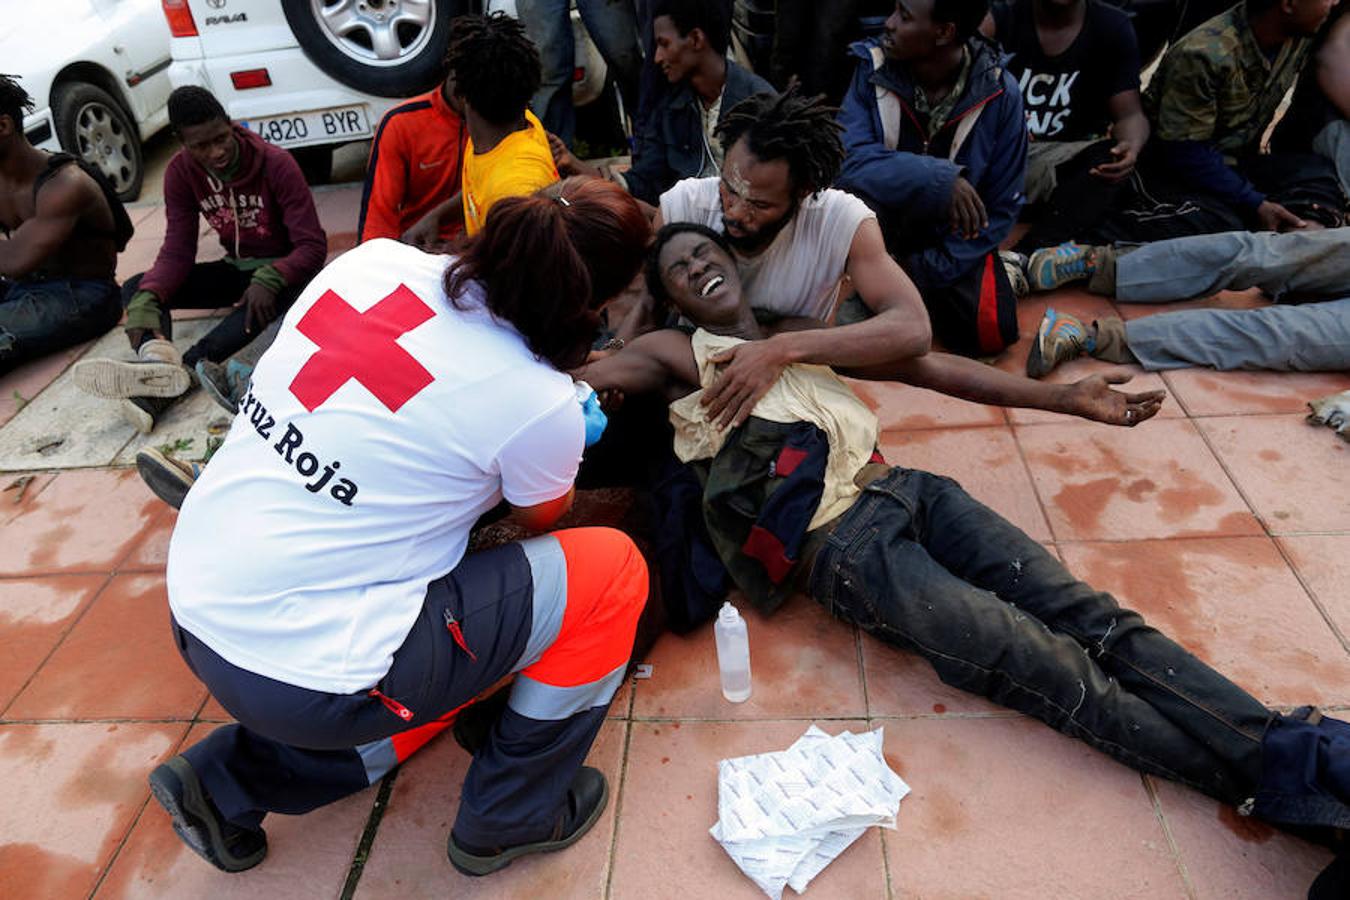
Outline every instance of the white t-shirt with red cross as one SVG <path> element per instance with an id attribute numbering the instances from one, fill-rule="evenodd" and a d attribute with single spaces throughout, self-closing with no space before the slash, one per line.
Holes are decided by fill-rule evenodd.
<path id="1" fill-rule="evenodd" d="M 375 240 L 340 256 L 317 275 L 286 315 L 275 342 L 261 360 L 227 438 L 186 497 L 170 544 L 167 577 L 170 606 L 179 624 L 235 666 L 293 685 L 341 694 L 372 687 L 383 677 L 422 608 L 428 583 L 448 573 L 463 557 L 472 524 L 503 498 L 515 506 L 532 506 L 562 497 L 574 482 L 583 448 L 584 423 L 571 378 L 534 357 L 517 330 L 485 311 L 477 285 L 452 304 L 441 285 L 449 259 L 388 240 Z"/>

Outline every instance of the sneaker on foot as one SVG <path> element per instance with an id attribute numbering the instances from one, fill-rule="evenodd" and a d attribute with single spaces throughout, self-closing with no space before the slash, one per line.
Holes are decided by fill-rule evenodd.
<path id="1" fill-rule="evenodd" d="M 196 364 L 194 371 L 201 386 L 213 401 L 233 415 L 238 413 L 238 407 L 233 386 L 226 365 L 201 358 Z"/>
<path id="2" fill-rule="evenodd" d="M 1026 272 L 1030 260 L 1023 254 L 1012 251 L 999 251 L 999 256 L 1013 291 L 1014 297 L 1021 298 L 1031 292 Z"/>
<path id="3" fill-rule="evenodd" d="M 1306 420 L 1311 424 L 1328 426 L 1344 439 L 1350 442 L 1350 390 L 1311 401 L 1307 404 L 1311 411 Z"/>
<path id="4" fill-rule="evenodd" d="M 76 386 L 87 393 L 106 399 L 120 399 L 134 397 L 176 397 L 187 391 L 192 377 L 183 365 L 179 352 L 169 341 L 154 339 L 143 343 L 137 352 L 137 360 L 130 361 L 105 358 L 79 361 L 72 369 L 72 377 Z"/>
<path id="5" fill-rule="evenodd" d="M 174 830 L 187 846 L 214 866 L 226 872 L 240 872 L 258 865 L 266 857 L 267 845 L 265 832 L 241 827 L 227 821 L 212 802 L 186 758 L 180 755 L 173 757 L 155 769 L 148 778 L 153 796 L 171 816 Z"/>
<path id="6" fill-rule="evenodd" d="M 1088 279 L 1095 271 L 1095 248 L 1070 242 L 1055 247 L 1038 250 L 1032 254 L 1027 265 L 1027 276 L 1031 290 L 1049 291 L 1074 281 Z"/>
<path id="7" fill-rule="evenodd" d="M 1058 364 L 1081 355 L 1086 349 L 1087 331 L 1082 321 L 1071 315 L 1058 313 L 1050 307 L 1042 318 L 1027 361 L 1026 372 L 1029 377 L 1040 378 L 1052 371 Z"/>
<path id="8" fill-rule="evenodd" d="M 201 466 L 195 463 L 178 460 L 165 454 L 157 448 L 150 447 L 138 451 L 136 459 L 138 473 L 155 495 L 175 509 L 179 509 L 187 493 L 201 473 Z"/>
<path id="9" fill-rule="evenodd" d="M 608 790 L 604 775 L 595 768 L 582 766 L 567 791 L 564 809 L 550 839 L 503 848 L 480 848 L 460 843 L 452 832 L 448 842 L 448 856 L 453 866 L 461 873 L 472 876 L 486 875 L 505 867 L 518 858 L 532 853 L 553 852 L 570 846 L 580 839 L 597 821 L 607 802 Z"/>

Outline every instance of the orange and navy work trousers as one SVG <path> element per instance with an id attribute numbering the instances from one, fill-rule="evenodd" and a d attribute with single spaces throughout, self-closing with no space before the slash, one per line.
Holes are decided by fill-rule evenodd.
<path id="1" fill-rule="evenodd" d="M 486 847 L 515 845 L 546 838 L 562 813 L 568 787 L 591 747 L 630 660 L 636 625 L 647 598 L 648 574 L 644 559 L 628 537 L 610 528 L 582 528 L 562 531 L 465 557 L 452 573 L 430 584 L 421 614 L 379 685 L 353 694 L 329 694 L 279 682 L 233 666 L 192 635 L 174 625 L 183 658 L 238 723 L 223 726 L 184 753 L 218 809 L 229 822 L 256 829 L 267 812 L 301 814 L 371 785 L 453 723 L 456 713 L 505 676 L 515 673 L 508 706 L 468 769 L 453 832 L 460 843 Z"/>

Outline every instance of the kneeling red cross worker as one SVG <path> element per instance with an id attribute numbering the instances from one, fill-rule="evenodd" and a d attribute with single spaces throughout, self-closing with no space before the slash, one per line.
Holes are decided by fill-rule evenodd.
<path id="1" fill-rule="evenodd" d="M 527 853 L 561 849 L 578 840 L 597 820 L 609 796 L 603 775 L 582 765 L 625 671 L 649 590 L 646 563 L 628 536 L 604 527 L 564 530 L 466 556 L 470 527 L 504 499 L 527 528 L 544 531 L 570 507 L 579 460 L 590 429 L 568 370 L 584 360 L 603 301 L 619 293 L 637 272 L 649 231 L 636 202 L 611 183 L 571 181 L 555 189 L 565 201 L 538 196 L 504 199 L 482 233 L 453 260 L 384 239 L 366 243 L 331 263 L 300 296 L 256 370 L 228 437 L 184 503 L 168 556 L 168 589 L 175 639 L 188 665 L 236 720 L 154 770 L 149 784 L 185 844 L 212 864 L 231 873 L 254 867 L 266 856 L 265 814 L 306 812 L 369 786 L 454 722 L 458 712 L 502 678 L 515 674 L 508 701 L 468 770 L 447 851 L 456 869 L 484 875 Z M 230 534 L 230 552 L 221 552 L 220 534 Z"/>

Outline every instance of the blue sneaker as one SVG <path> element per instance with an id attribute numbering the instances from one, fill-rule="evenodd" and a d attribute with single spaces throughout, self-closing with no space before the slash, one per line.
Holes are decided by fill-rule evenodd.
<path id="1" fill-rule="evenodd" d="M 1096 248 L 1069 242 L 1056 247 L 1037 250 L 1031 256 L 1027 266 L 1027 275 L 1032 291 L 1049 291 L 1069 283 L 1090 278 L 1096 271 Z"/>
<path id="2" fill-rule="evenodd" d="M 1059 363 L 1076 357 L 1091 349 L 1089 335 L 1083 322 L 1074 316 L 1058 313 L 1050 307 L 1042 318 L 1027 361 L 1026 373 L 1029 377 L 1040 378 L 1052 371 Z"/>

